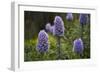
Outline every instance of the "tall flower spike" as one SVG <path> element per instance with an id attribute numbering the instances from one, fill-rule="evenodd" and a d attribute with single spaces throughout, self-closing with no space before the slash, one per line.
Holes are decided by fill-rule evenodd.
<path id="1" fill-rule="evenodd" d="M 39 53 L 43 53 L 47 51 L 48 51 L 49 46 L 48 39 L 48 34 L 43 30 L 41 30 L 38 35 L 38 40 L 37 47 L 37 51 L 41 52 Z"/>
<path id="2" fill-rule="evenodd" d="M 49 23 L 47 23 L 45 27 L 45 29 L 48 31 L 46 32 L 50 32 L 51 24 Z"/>
<path id="3" fill-rule="evenodd" d="M 51 26 L 50 29 L 50 31 L 53 35 L 54 31 L 54 26 Z"/>
<path id="4" fill-rule="evenodd" d="M 84 45 L 83 44 L 83 40 L 82 42 L 81 38 L 74 40 L 73 49 L 74 52 L 78 54 L 82 54 L 84 49 L 83 47 Z"/>
<path id="5" fill-rule="evenodd" d="M 49 23 L 47 23 L 45 27 L 46 31 L 52 33 L 53 35 L 54 30 L 54 26 L 50 26 L 52 25 Z"/>
<path id="6" fill-rule="evenodd" d="M 88 15 L 86 14 L 80 14 L 79 19 L 80 24 L 84 25 L 85 24 L 88 22 Z"/>
<path id="7" fill-rule="evenodd" d="M 73 14 L 71 13 L 67 13 L 66 19 L 69 21 L 72 21 L 73 19 Z"/>
<path id="8" fill-rule="evenodd" d="M 61 17 L 59 16 L 55 16 L 54 25 L 54 33 L 53 34 L 57 36 L 63 36 L 64 34 L 64 29 L 65 29 L 64 27 L 64 23 Z"/>

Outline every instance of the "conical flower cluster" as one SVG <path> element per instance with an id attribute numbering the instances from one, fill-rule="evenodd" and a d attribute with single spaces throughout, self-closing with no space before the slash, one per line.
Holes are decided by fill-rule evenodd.
<path id="1" fill-rule="evenodd" d="M 37 50 L 38 51 L 41 53 L 43 53 L 47 51 L 49 47 L 48 38 L 48 34 L 43 30 L 41 30 L 38 35 L 38 39 Z"/>

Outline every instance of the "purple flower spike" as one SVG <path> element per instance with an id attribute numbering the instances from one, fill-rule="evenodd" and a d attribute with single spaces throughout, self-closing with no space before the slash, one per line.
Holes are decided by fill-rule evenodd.
<path id="1" fill-rule="evenodd" d="M 54 27 L 53 27 L 54 29 L 54 33 L 53 34 L 57 36 L 63 36 L 64 35 L 64 31 L 65 27 L 64 29 L 64 23 L 61 17 L 60 16 L 56 16 L 54 22 Z"/>
<path id="2" fill-rule="evenodd" d="M 83 47 L 84 45 L 83 44 L 83 40 L 82 42 L 81 38 L 74 40 L 73 49 L 74 52 L 80 54 L 82 54 L 84 49 Z"/>
<path id="3" fill-rule="evenodd" d="M 43 30 L 41 30 L 38 35 L 38 39 L 37 50 L 38 51 L 41 53 L 47 52 L 49 47 L 48 38 L 48 34 Z"/>
<path id="4" fill-rule="evenodd" d="M 84 25 L 85 24 L 88 22 L 88 15 L 86 14 L 80 14 L 79 18 L 80 24 Z"/>
<path id="5" fill-rule="evenodd" d="M 53 35 L 54 31 L 54 26 L 51 26 L 50 29 L 50 31 Z"/>
<path id="6" fill-rule="evenodd" d="M 45 27 L 48 33 L 49 32 L 53 34 L 54 30 L 54 26 L 50 26 L 52 25 L 49 23 L 47 23 Z"/>
<path id="7" fill-rule="evenodd" d="M 71 13 L 67 13 L 66 19 L 69 21 L 72 21 L 73 19 L 73 14 Z"/>
<path id="8" fill-rule="evenodd" d="M 45 27 L 48 32 L 50 32 L 51 24 L 49 23 L 47 23 Z"/>

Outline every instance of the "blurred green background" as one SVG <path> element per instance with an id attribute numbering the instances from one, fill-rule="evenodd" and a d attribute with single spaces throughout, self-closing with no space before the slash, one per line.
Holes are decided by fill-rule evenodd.
<path id="1" fill-rule="evenodd" d="M 65 40 L 63 37 L 61 40 L 61 60 L 78 59 L 86 59 L 90 58 L 90 14 L 88 14 L 89 18 L 89 20 L 88 24 L 85 25 L 83 29 L 83 34 L 84 50 L 82 58 L 81 56 L 77 54 L 72 51 L 73 47 L 73 42 L 75 39 L 80 37 L 81 27 L 80 28 L 79 17 L 79 13 L 73 13 L 73 17 L 74 17 L 73 21 L 67 21 L 66 17 L 67 13 L 63 13 L 47 12 L 38 12 L 28 11 L 24 11 L 24 24 L 25 22 L 24 27 L 24 61 L 35 61 L 52 60 L 57 60 L 57 55 L 58 57 L 57 51 L 57 47 L 56 42 L 57 44 L 56 37 L 54 36 L 50 33 L 48 33 L 49 37 L 50 48 L 49 48 L 48 52 L 44 53 L 46 54 L 39 54 L 41 53 L 37 52 L 36 47 L 38 34 L 40 30 L 45 29 L 45 26 L 48 22 L 52 24 L 50 25 L 53 25 L 53 23 L 55 16 L 61 16 L 64 22 L 65 32 L 64 34 L 67 39 Z"/>

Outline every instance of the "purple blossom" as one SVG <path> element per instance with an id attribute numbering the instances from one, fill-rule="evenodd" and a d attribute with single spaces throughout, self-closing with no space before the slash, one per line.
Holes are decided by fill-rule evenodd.
<path id="1" fill-rule="evenodd" d="M 52 25 L 49 23 L 47 23 L 45 27 L 48 33 L 49 32 L 53 34 L 54 30 L 54 26 L 50 26 Z"/>
<path id="2" fill-rule="evenodd" d="M 64 34 L 64 23 L 61 17 L 59 16 L 55 16 L 54 24 L 53 29 L 53 34 L 57 36 L 63 36 Z"/>
<path id="3" fill-rule="evenodd" d="M 45 27 L 45 29 L 49 32 L 50 32 L 51 24 L 49 23 L 47 23 Z"/>
<path id="4" fill-rule="evenodd" d="M 49 46 L 48 39 L 48 34 L 43 30 L 41 30 L 38 35 L 38 39 L 37 50 L 38 51 L 41 53 L 43 53 L 47 51 L 48 51 Z"/>
<path id="5" fill-rule="evenodd" d="M 88 15 L 86 14 L 80 14 L 79 18 L 80 24 L 84 25 L 85 24 L 88 22 Z"/>
<path id="6" fill-rule="evenodd" d="M 66 19 L 69 21 L 72 21 L 73 19 L 73 14 L 71 13 L 67 13 Z"/>
<path id="7" fill-rule="evenodd" d="M 80 54 L 82 54 L 84 49 L 83 47 L 84 45 L 83 44 L 83 40 L 82 42 L 81 38 L 74 40 L 73 49 L 74 52 Z"/>
<path id="8" fill-rule="evenodd" d="M 54 26 L 51 26 L 50 29 L 50 31 L 53 35 L 54 31 Z"/>

